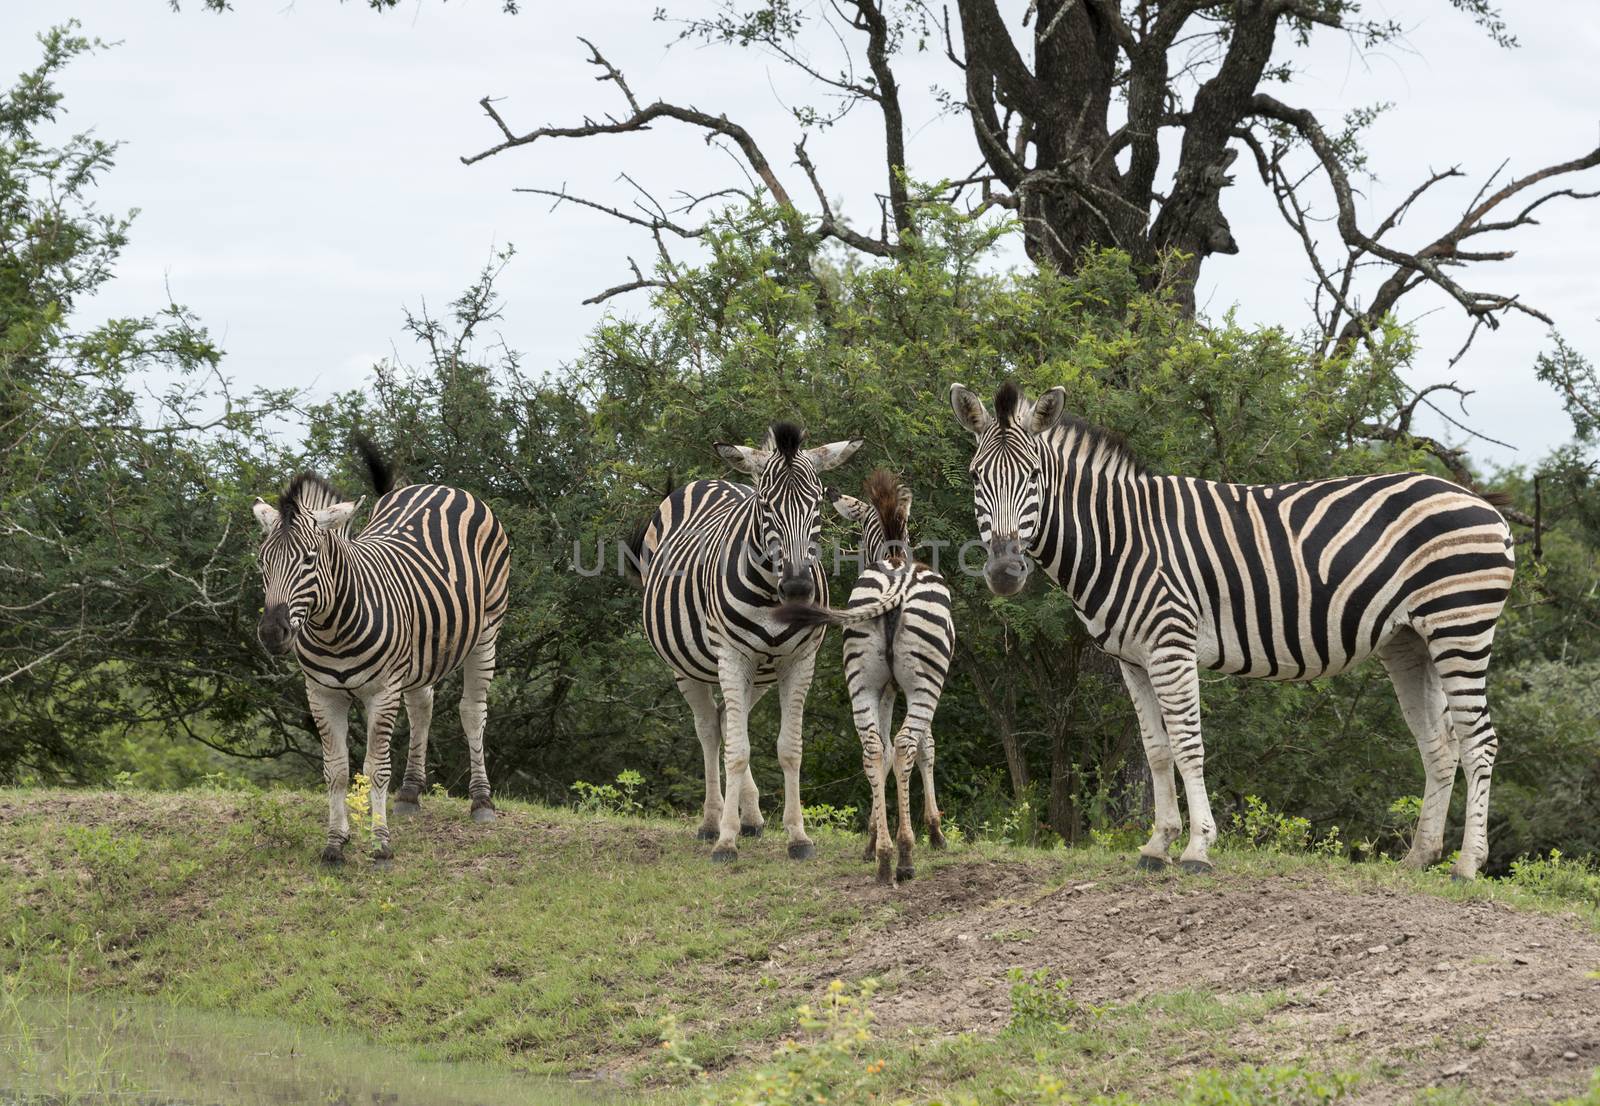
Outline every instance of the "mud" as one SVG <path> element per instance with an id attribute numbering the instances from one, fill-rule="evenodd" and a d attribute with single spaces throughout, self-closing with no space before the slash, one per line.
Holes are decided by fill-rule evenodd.
<path id="1" fill-rule="evenodd" d="M 1216 1062 L 1295 1063 L 1327 1070 L 1382 1064 L 1387 1076 L 1366 1101 L 1391 1101 L 1399 1088 L 1470 1086 L 1490 1100 L 1580 1093 L 1600 1057 L 1600 936 L 1578 919 L 1527 912 L 1489 901 L 1457 901 L 1414 892 L 1336 887 L 1314 876 L 1228 877 L 1198 880 L 1172 872 L 1133 879 L 1120 873 L 1057 887 L 1028 866 L 942 865 L 926 880 L 889 891 L 852 883 L 844 892 L 898 915 L 885 932 L 807 970 L 794 984 L 815 987 L 828 979 L 877 977 L 885 988 L 875 1007 L 886 1032 L 926 1026 L 943 1033 L 999 1031 L 1010 1019 L 1009 968 L 1071 979 L 1071 995 L 1080 1002 L 1122 1004 L 1190 988 L 1227 996 L 1282 992 L 1287 1002 L 1264 1023 L 1246 1024 L 1212 1049 Z M 1208 1055 L 1185 1058 L 1195 1068 L 1208 1066 Z"/>

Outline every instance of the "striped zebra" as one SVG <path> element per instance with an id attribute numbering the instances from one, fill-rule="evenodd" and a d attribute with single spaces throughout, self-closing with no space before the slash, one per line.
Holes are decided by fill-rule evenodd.
<path id="1" fill-rule="evenodd" d="M 310 710 L 321 738 L 330 816 L 323 862 L 340 864 L 348 837 L 348 714 L 354 698 L 363 702 L 368 732 L 365 774 L 370 778 L 375 860 L 392 857 L 386 814 L 391 735 L 402 700 L 411 723 L 405 778 L 396 799 L 396 813 L 414 813 L 424 784 L 434 685 L 458 667 L 464 668 L 460 715 L 470 752 L 472 817 L 480 823 L 495 820 L 484 760 L 483 735 L 498 635 L 507 609 L 510 552 L 505 532 L 487 505 L 467 492 L 434 484 L 394 487 L 391 471 L 368 443 L 358 442 L 380 497 L 357 538 L 349 537 L 349 522 L 362 503 L 345 501 L 324 478 L 306 472 L 295 477 L 274 507 L 259 498 L 252 509 L 264 532 L 259 556 L 266 598 L 257 636 L 271 653 L 294 652 L 304 675 Z"/>
<path id="2" fill-rule="evenodd" d="M 955 638 L 949 590 L 940 574 L 911 558 L 912 545 L 908 528 L 912 494 L 891 475 L 880 470 L 870 475 L 864 485 L 867 501 L 830 491 L 837 513 L 861 526 L 861 559 L 866 566 L 854 587 L 846 610 L 830 610 L 814 605 L 789 604 L 779 610 L 779 618 L 797 625 L 842 625 L 845 675 L 873 800 L 864 859 L 878 861 L 878 882 L 888 884 L 913 878 L 910 790 L 913 761 L 920 771 L 930 847 L 945 848 L 934 784 L 935 747 L 931 726 L 953 654 Z M 885 742 L 892 732 L 897 789 L 897 864 L 892 874 L 885 790 L 889 762 Z M 906 697 L 907 710 L 898 733 L 891 726 L 898 688 Z"/>
<path id="3" fill-rule="evenodd" d="M 785 786 L 784 822 L 790 859 L 808 859 L 815 849 L 805 832 L 799 793 L 802 712 L 823 630 L 782 625 L 774 616 L 780 603 L 826 596 L 826 584 L 817 557 L 823 487 L 817 474 L 846 462 L 862 444 L 858 439 L 801 450 L 803 431 L 791 423 L 776 423 L 760 448 L 718 443 L 717 452 L 732 468 L 755 477 L 754 487 L 719 479 L 694 481 L 673 491 L 662 501 L 641 536 L 638 553 L 644 591 L 643 616 L 647 637 L 674 673 L 675 682 L 692 709 L 704 757 L 705 798 L 699 838 L 716 841 L 711 859 L 719 862 L 737 859 L 737 837 L 760 835 L 764 824 L 749 763 L 748 714 L 769 686 L 778 685 L 782 718 L 777 749 Z M 724 801 L 717 760 L 719 743 L 723 748 L 727 795 Z"/>
<path id="4" fill-rule="evenodd" d="M 1179 863 L 1188 871 L 1209 871 L 1208 849 L 1217 837 L 1204 783 L 1197 665 L 1236 675 L 1293 681 L 1341 673 L 1375 652 L 1385 666 L 1421 752 L 1426 778 L 1422 813 L 1407 863 L 1425 868 L 1438 860 L 1458 760 L 1467 776 L 1467 821 L 1454 875 L 1470 880 L 1485 859 L 1489 787 L 1498 744 L 1484 693 L 1495 622 L 1507 599 L 1515 568 L 1508 525 L 1485 497 L 1436 477 L 1408 472 L 1263 486 L 1229 484 L 1145 472 L 1117 437 L 1064 416 L 1064 389 L 1055 387 L 1032 404 L 1009 382 L 999 389 L 992 418 L 979 398 L 957 383 L 950 392 L 957 420 L 977 438 L 971 469 L 979 533 L 988 550 L 984 574 L 993 593 L 1012 596 L 1023 587 L 1032 559 L 1065 590 L 1095 643 L 1118 660 L 1135 708 L 1154 783 L 1155 828 L 1141 852 L 1141 867 L 1160 867 L 1182 828 L 1172 774 L 1174 762 L 1184 782 L 1191 833 Z"/>

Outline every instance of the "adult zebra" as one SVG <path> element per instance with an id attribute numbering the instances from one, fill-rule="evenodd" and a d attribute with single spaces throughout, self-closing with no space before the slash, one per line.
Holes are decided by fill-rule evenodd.
<path id="1" fill-rule="evenodd" d="M 639 567 L 644 589 L 643 614 L 647 637 L 674 672 L 675 682 L 692 709 L 704 759 L 705 793 L 700 839 L 715 839 L 713 861 L 736 860 L 738 836 L 759 836 L 764 824 L 759 808 L 759 794 L 749 768 L 748 714 L 768 687 L 779 686 L 782 717 L 777 749 L 785 784 L 784 822 L 790 859 L 807 859 L 815 850 L 805 831 L 799 793 L 802 713 L 823 631 L 779 623 L 774 613 L 782 601 L 826 597 L 826 584 L 817 557 L 823 487 L 817 475 L 847 461 L 861 445 L 859 438 L 801 450 L 803 430 L 789 422 L 773 424 L 761 448 L 717 443 L 717 452 L 731 467 L 755 477 L 755 487 L 722 480 L 697 480 L 672 491 L 659 506 L 638 541 Z M 724 802 L 717 760 L 719 742 L 723 747 L 727 786 Z M 720 711 L 713 693 L 723 696 Z"/>
<path id="2" fill-rule="evenodd" d="M 392 857 L 386 814 L 390 766 L 389 740 L 402 699 L 412 728 L 405 777 L 396 802 L 396 813 L 414 811 L 424 782 L 435 683 L 464 665 L 460 715 L 469 748 L 472 815 L 475 821 L 493 821 L 494 809 L 482 751 L 487 692 L 494 670 L 497 638 L 507 609 L 510 552 L 506 534 L 487 505 L 463 490 L 437 485 L 393 486 L 393 473 L 368 442 L 357 441 L 380 497 L 359 537 L 350 538 L 347 526 L 362 501 L 344 501 L 323 477 L 304 472 L 293 479 L 275 508 L 259 498 L 252 509 L 264 532 L 259 558 L 266 596 L 257 636 L 272 654 L 294 652 L 304 675 L 310 709 L 321 739 L 330 813 L 324 862 L 340 863 L 348 836 L 348 715 L 353 698 L 362 700 L 369 728 L 365 772 L 371 781 L 371 814 L 377 860 Z"/>
<path id="3" fill-rule="evenodd" d="M 978 397 L 957 383 L 950 392 L 957 420 L 977 438 L 971 467 L 979 532 L 987 547 L 986 580 L 995 594 L 1014 595 L 1026 580 L 1030 558 L 1066 590 L 1095 643 L 1119 660 L 1137 715 L 1154 782 L 1155 829 L 1141 852 L 1141 866 L 1159 867 L 1182 828 L 1172 774 L 1174 760 L 1184 782 L 1191 834 L 1179 863 L 1187 870 L 1209 870 L 1208 849 L 1217 836 L 1204 785 L 1197 667 L 1276 680 L 1303 680 L 1342 672 L 1375 652 L 1382 659 L 1422 755 L 1426 776 L 1423 808 L 1408 863 L 1421 868 L 1437 862 L 1458 759 L 1464 764 L 1468 790 L 1465 836 L 1453 874 L 1470 880 L 1485 858 L 1489 786 L 1498 743 L 1485 699 L 1485 678 L 1496 620 L 1506 600 L 1515 568 L 1508 526 L 1486 498 L 1440 478 L 1412 473 L 1348 477 L 1269 486 L 1240 485 L 1145 473 L 1118 438 L 1064 416 L 1064 389 L 1056 387 L 1032 403 L 1010 382 L 999 389 L 992 418 Z"/>
<path id="4" fill-rule="evenodd" d="M 873 472 L 864 483 L 866 502 L 841 493 L 829 493 L 837 512 L 861 526 L 861 558 L 865 565 L 844 611 L 791 603 L 780 609 L 779 618 L 797 625 L 842 625 L 845 675 L 873 799 L 864 859 L 878 861 L 877 881 L 886 884 L 914 878 L 910 813 L 911 768 L 915 762 L 923 782 L 925 820 L 931 848 L 945 848 L 934 784 L 935 747 L 931 727 L 956 644 L 949 589 L 938 572 L 914 560 L 908 526 L 912 493 L 886 471 Z M 885 781 L 890 761 L 886 744 L 892 734 L 897 790 L 897 861 L 891 873 L 891 849 L 886 810 Z M 897 689 L 906 696 L 906 713 L 898 733 L 891 726 Z"/>

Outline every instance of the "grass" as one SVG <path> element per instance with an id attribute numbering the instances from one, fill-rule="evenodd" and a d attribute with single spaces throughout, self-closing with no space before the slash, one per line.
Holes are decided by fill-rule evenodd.
<path id="1" fill-rule="evenodd" d="M 1123 1102 L 1108 1089 L 1133 1087 L 1149 1102 L 1325 1102 L 1387 1078 L 1351 1047 L 1345 1067 L 1322 1072 L 1251 1067 L 1225 1043 L 1241 1030 L 1266 1041 L 1287 1030 L 1282 992 L 1229 996 L 1182 990 L 1105 1008 L 1080 1003 L 1063 980 L 1027 975 L 1011 979 L 1011 1024 L 997 1033 L 939 1037 L 912 1029 L 879 1039 L 855 991 L 827 992 L 820 1013 L 805 1014 L 839 949 L 892 938 L 904 897 L 873 890 L 853 835 L 817 830 L 819 859 L 802 865 L 785 860 L 782 830 L 743 845 L 740 864 L 713 869 L 687 823 L 505 803 L 494 827 L 471 824 L 464 801 L 429 797 L 419 819 L 394 821 L 396 862 L 381 868 L 352 843 L 344 869 L 320 866 L 322 797 L 288 792 L 0 792 L 0 968 L 14 989 L 146 996 L 174 1006 L 354 1034 L 416 1060 L 470 1061 L 504 1070 L 552 1074 L 588 1072 L 642 1086 L 663 1103 L 714 1101 L 1029 1103 Z M 1362 889 L 1378 886 L 1457 899 L 1494 899 L 1522 909 L 1576 913 L 1600 929 L 1600 912 L 1566 870 L 1534 887 L 1491 880 L 1465 886 L 1389 864 L 1344 864 L 1322 856 L 1240 847 L 1218 852 L 1220 878 L 1306 877 Z M 1140 880 L 1124 850 L 1101 846 L 1051 852 L 972 843 L 945 855 L 918 850 L 919 878 L 956 877 L 1000 860 L 1027 869 L 1031 895 L 1085 879 L 1111 884 Z M 1001 945 L 1032 940 L 1029 930 L 991 929 L 977 937 Z M 1577 886 L 1576 900 L 1550 892 Z"/>

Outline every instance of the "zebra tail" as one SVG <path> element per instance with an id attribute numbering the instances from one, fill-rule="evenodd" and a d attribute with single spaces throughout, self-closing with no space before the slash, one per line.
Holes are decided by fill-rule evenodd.
<path id="1" fill-rule="evenodd" d="M 843 626 L 856 625 L 872 621 L 903 604 L 909 585 L 909 574 L 874 601 L 846 609 L 835 609 L 800 603 L 784 603 L 774 613 L 776 620 L 789 625 L 813 626 L 821 624 Z"/>
<path id="2" fill-rule="evenodd" d="M 649 525 L 648 520 L 637 525 L 625 542 L 630 555 L 625 559 L 624 574 L 629 583 L 638 587 L 643 587 L 642 564 L 644 541 Z"/>
<path id="3" fill-rule="evenodd" d="M 354 443 L 366 466 L 374 490 L 380 497 L 391 491 L 395 484 L 394 469 L 383 457 L 374 444 L 364 435 L 357 433 L 354 437 Z"/>

